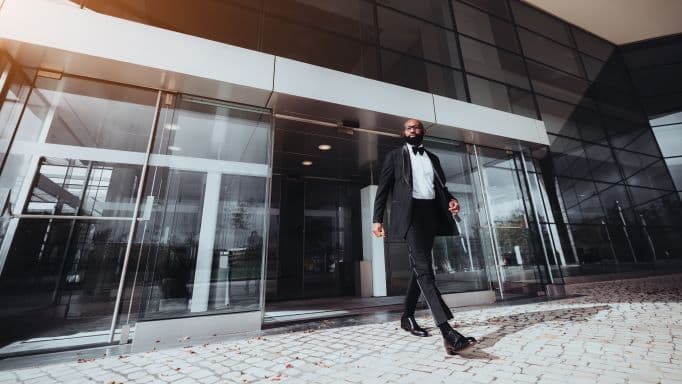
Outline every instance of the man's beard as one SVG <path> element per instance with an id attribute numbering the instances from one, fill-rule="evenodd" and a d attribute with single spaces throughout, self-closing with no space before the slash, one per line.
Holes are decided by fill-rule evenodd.
<path id="1" fill-rule="evenodd" d="M 407 136 L 404 137 L 405 141 L 406 142 L 411 145 L 416 146 L 420 145 L 423 139 L 424 135 L 423 134 L 421 135 L 417 135 L 413 137 Z"/>

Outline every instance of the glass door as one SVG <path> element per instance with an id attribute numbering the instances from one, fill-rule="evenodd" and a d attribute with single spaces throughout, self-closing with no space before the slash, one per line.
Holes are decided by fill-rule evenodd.
<path id="1" fill-rule="evenodd" d="M 479 207 L 481 237 L 489 241 L 485 256 L 490 264 L 495 266 L 496 272 L 491 278 L 497 294 L 502 299 L 533 296 L 544 290 L 544 284 L 555 283 L 547 252 L 546 238 L 540 235 L 541 231 L 536 214 L 536 206 L 544 202 L 536 201 L 538 194 L 530 194 L 530 190 L 535 189 L 530 184 L 539 182 L 538 178 L 530 180 L 528 176 L 528 167 L 532 166 L 532 162 L 527 161 L 523 153 L 470 145 L 470 153 L 473 158 L 473 171 L 478 179 L 477 192 L 482 203 Z"/>
<path id="2" fill-rule="evenodd" d="M 14 130 L 5 110 L 15 109 L 21 93 L 9 93 L 0 110 L 3 156 L 0 184 L 4 193 L 0 239 L 0 324 L 0 356 L 51 349 L 129 341 L 136 321 L 242 311 L 259 311 L 261 307 L 261 272 L 266 224 L 266 210 L 270 155 L 270 111 L 72 76 L 37 77 L 16 117 Z"/>
<path id="3" fill-rule="evenodd" d="M 0 301 L 4 310 L 0 313 L 0 353 L 7 354 L 108 342 L 123 264 L 128 248 L 145 156 L 159 93 L 151 90 L 65 76 L 60 78 L 36 77 L 27 101 L 16 116 L 17 128 L 11 135 L 2 135 L 9 140 L 0 176 L 0 185 L 8 190 L 3 212 L 4 223 L 0 248 Z M 3 133 L 12 128 L 4 119 Z M 12 96 L 20 100 L 19 93 Z"/>

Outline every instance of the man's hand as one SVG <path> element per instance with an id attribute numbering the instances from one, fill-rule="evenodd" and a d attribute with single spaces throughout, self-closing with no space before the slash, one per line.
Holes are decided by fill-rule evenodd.
<path id="1" fill-rule="evenodd" d="M 451 213 L 456 214 L 458 214 L 460 211 L 460 207 L 459 203 L 457 199 L 453 199 L 449 201 L 449 204 L 448 209 Z"/>
<path id="2" fill-rule="evenodd" d="M 381 223 L 373 223 L 372 233 L 377 237 L 379 238 L 383 237 L 385 233 L 384 231 L 383 224 Z"/>

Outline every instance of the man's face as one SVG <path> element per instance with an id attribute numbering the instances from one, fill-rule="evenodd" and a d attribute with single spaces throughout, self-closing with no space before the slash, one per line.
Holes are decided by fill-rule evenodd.
<path id="1" fill-rule="evenodd" d="M 424 135 L 424 130 L 421 125 L 419 121 L 412 119 L 410 119 L 405 122 L 404 127 L 404 136 L 407 138 L 413 138 Z"/>

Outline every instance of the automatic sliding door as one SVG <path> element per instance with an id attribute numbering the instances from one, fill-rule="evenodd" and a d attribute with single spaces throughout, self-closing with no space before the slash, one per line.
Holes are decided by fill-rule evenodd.
<path id="1" fill-rule="evenodd" d="M 61 80 L 37 78 L 10 146 L 0 177 L 0 184 L 10 190 L 0 255 L 0 301 L 4 309 L 0 315 L 0 327 L 10 331 L 2 333 L 2 349 L 5 353 L 94 343 L 107 342 L 129 236 L 132 226 L 134 209 L 157 100 L 158 92 L 65 76 Z"/>
<path id="2" fill-rule="evenodd" d="M 473 146 L 473 150 L 480 182 L 479 191 L 485 210 L 481 212 L 482 231 L 489 240 L 488 258 L 497 269 L 495 278 L 497 293 L 504 299 L 520 296 L 531 296 L 542 290 L 544 285 L 552 282 L 552 271 L 548 270 L 549 262 L 544 238 L 540 238 L 535 210 L 540 201 L 535 201 L 539 195 L 531 196 L 528 188 L 537 189 L 538 179 L 528 181 L 528 172 L 523 163 L 525 160 L 521 153 L 482 147 Z"/>

